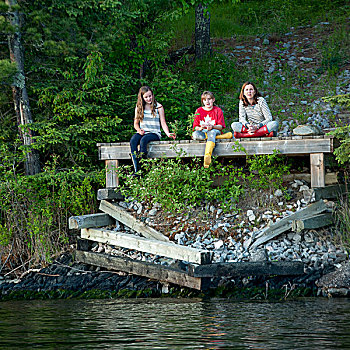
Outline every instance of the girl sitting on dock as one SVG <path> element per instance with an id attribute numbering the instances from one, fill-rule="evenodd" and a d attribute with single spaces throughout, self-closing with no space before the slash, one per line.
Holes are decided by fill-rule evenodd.
<path id="1" fill-rule="evenodd" d="M 225 128 L 225 123 L 223 114 L 222 110 L 218 107 L 214 105 L 215 99 L 213 93 L 209 91 L 204 91 L 201 96 L 201 102 L 202 106 L 197 109 L 195 114 L 196 116 L 193 123 L 193 131 L 192 138 L 195 140 L 203 140 L 207 139 L 205 150 L 204 161 L 204 167 L 208 168 L 211 162 L 211 157 L 215 144 L 216 139 L 228 138 L 232 138 L 232 133 L 221 134 L 222 129 Z"/>
<path id="2" fill-rule="evenodd" d="M 163 106 L 155 100 L 153 92 L 149 86 L 142 86 L 139 90 L 137 102 L 135 109 L 134 126 L 136 130 L 136 134 L 133 135 L 130 141 L 131 155 L 134 167 L 135 175 L 140 169 L 140 158 L 147 158 L 147 147 L 149 142 L 154 141 L 160 141 L 161 135 L 160 125 L 167 136 L 175 140 L 176 136 L 174 133 L 170 133 L 165 119 L 165 115 Z M 138 151 L 138 145 L 140 149 Z"/>
<path id="3" fill-rule="evenodd" d="M 278 122 L 272 120 L 272 115 L 265 99 L 261 95 L 254 84 L 250 82 L 245 82 L 242 87 L 239 98 L 240 99 L 239 106 L 239 122 L 233 122 L 231 126 L 234 132 L 234 137 L 236 138 L 259 137 L 268 136 L 270 137 L 277 136 L 278 126 Z"/>

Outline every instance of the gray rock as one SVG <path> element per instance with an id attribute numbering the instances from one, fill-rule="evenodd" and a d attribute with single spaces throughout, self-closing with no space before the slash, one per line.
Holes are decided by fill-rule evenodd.
<path id="1" fill-rule="evenodd" d="M 321 135 L 322 133 L 322 131 L 317 126 L 313 125 L 300 125 L 293 129 L 293 134 L 296 135 L 302 136 L 317 135 Z"/>
<path id="2" fill-rule="evenodd" d="M 158 210 L 154 208 L 155 209 L 151 209 L 148 213 L 148 216 L 155 216 L 156 215 Z"/>
<path id="3" fill-rule="evenodd" d="M 301 57 L 300 56 L 300 60 L 303 62 L 312 62 L 313 60 L 313 58 Z"/>

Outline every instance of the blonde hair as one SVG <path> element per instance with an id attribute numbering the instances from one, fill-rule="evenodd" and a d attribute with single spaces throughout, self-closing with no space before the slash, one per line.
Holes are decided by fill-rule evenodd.
<path id="1" fill-rule="evenodd" d="M 136 108 L 137 106 L 136 120 L 139 122 L 143 120 L 144 116 L 144 108 L 146 104 L 146 103 L 143 97 L 144 94 L 149 91 L 151 92 L 153 97 L 151 105 L 151 112 L 154 117 L 156 117 L 156 109 L 157 103 L 155 99 L 154 100 L 154 96 L 153 92 L 151 88 L 147 86 L 142 86 L 139 90 L 137 102 Z"/>
<path id="2" fill-rule="evenodd" d="M 204 91 L 201 96 L 201 103 L 203 107 L 204 105 L 203 100 L 208 96 L 212 99 L 214 99 L 215 98 L 213 93 L 210 91 Z"/>

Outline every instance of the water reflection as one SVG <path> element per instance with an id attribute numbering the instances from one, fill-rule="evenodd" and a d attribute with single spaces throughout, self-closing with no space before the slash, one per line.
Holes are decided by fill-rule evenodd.
<path id="1" fill-rule="evenodd" d="M 226 300 L 212 300 L 208 301 L 171 299 L 96 300 L 21 301 L 0 303 L 0 349 L 40 348 L 45 349 L 263 349 L 338 349 L 350 348 L 350 336 L 348 332 L 350 324 L 350 304 L 348 299 L 323 299 L 317 298 L 279 303 L 255 302 L 233 302 Z"/>

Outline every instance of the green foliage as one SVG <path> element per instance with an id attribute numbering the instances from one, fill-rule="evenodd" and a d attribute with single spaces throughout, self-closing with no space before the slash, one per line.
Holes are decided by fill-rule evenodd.
<path id="1" fill-rule="evenodd" d="M 344 195 L 339 198 L 334 212 L 335 222 L 335 229 L 336 237 L 335 235 L 336 240 L 340 239 L 340 243 L 346 248 L 349 253 L 350 251 L 350 198 L 348 186 Z M 347 184 L 349 179 L 347 176 Z"/>
<path id="2" fill-rule="evenodd" d="M 270 202 L 261 196 L 261 192 L 272 194 L 277 189 L 286 190 L 283 186 L 283 175 L 289 172 L 289 166 L 285 164 L 285 160 L 276 151 L 273 155 L 254 156 L 248 159 L 248 173 L 242 167 L 238 167 L 232 164 L 223 165 L 214 158 L 209 168 L 203 168 L 203 158 L 193 158 L 189 163 L 184 161 L 179 154 L 175 159 L 150 159 L 143 161 L 143 176 L 139 178 L 131 175 L 132 170 L 130 166 L 123 166 L 119 174 L 122 180 L 121 193 L 130 200 L 145 201 L 149 203 L 159 203 L 165 211 L 182 212 L 189 209 L 210 204 L 217 204 L 225 211 L 233 211 L 245 193 L 249 193 L 249 198 L 253 202 L 255 198 L 260 204 L 266 205 Z M 214 185 L 217 181 L 220 185 Z"/>
<path id="3" fill-rule="evenodd" d="M 350 108 L 350 94 L 340 94 L 342 95 L 329 96 L 321 98 L 326 102 L 330 103 L 333 105 L 339 104 L 344 106 Z"/>
<path id="4" fill-rule="evenodd" d="M 251 174 L 249 179 L 249 183 L 252 189 L 266 191 L 267 189 L 271 195 L 274 191 L 278 189 L 285 191 L 285 189 L 283 186 L 283 175 L 289 174 L 289 170 L 290 166 L 286 164 L 286 160 L 281 156 L 279 151 L 274 150 L 273 154 L 254 155 L 247 158 L 247 162 L 249 170 Z"/>
<path id="5" fill-rule="evenodd" d="M 339 126 L 328 134 L 333 135 L 333 136 L 340 141 L 340 146 L 335 149 L 334 152 L 337 161 L 342 165 L 350 166 L 350 125 L 343 126 Z M 324 101 L 333 104 L 339 104 L 345 106 L 349 108 L 350 106 L 350 94 L 343 94 L 345 95 L 328 96 L 323 98 Z"/>
<path id="6" fill-rule="evenodd" d="M 52 256 L 64 248 L 71 240 L 68 234 L 68 217 L 94 212 L 96 205 L 95 191 L 103 183 L 103 172 L 93 172 L 86 174 L 84 170 L 80 168 L 64 171 L 57 169 L 57 162 L 55 158 L 52 163 L 47 165 L 41 174 L 33 176 L 14 175 L 11 165 L 12 159 L 6 158 L 7 166 L 3 163 L 1 168 L 3 180 L 0 184 L 0 193 L 2 200 L 0 207 L 0 225 L 1 229 L 0 244 L 5 250 L 9 250 L 12 255 L 12 261 L 16 263 L 17 261 L 48 262 Z"/>
<path id="7" fill-rule="evenodd" d="M 224 210 L 232 209 L 238 201 L 240 195 L 242 191 L 237 170 L 232 166 L 223 167 L 214 160 L 209 169 L 203 168 L 203 160 L 195 157 L 189 164 L 185 164 L 179 155 L 176 159 L 151 159 L 145 162 L 143 166 L 145 175 L 140 179 L 130 176 L 130 168 L 124 167 L 120 173 L 123 183 L 120 191 L 127 197 L 135 198 L 140 201 L 157 202 L 165 209 L 174 212 L 181 212 L 187 209 L 214 202 L 220 203 Z M 226 176 L 223 186 L 213 187 L 214 177 Z"/>
<path id="8" fill-rule="evenodd" d="M 6 84 L 10 85 L 13 81 L 13 79 L 15 75 L 17 72 L 17 68 L 15 63 L 11 63 L 10 60 L 6 59 L 2 60 L 0 60 L 0 83 L 2 84 Z"/>

